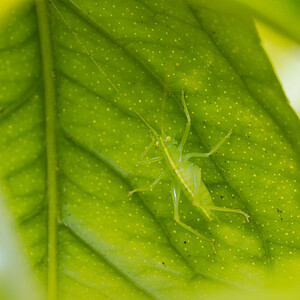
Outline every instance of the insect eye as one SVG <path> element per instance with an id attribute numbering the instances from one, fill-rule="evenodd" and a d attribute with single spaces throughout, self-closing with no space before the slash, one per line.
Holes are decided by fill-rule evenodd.
<path id="1" fill-rule="evenodd" d="M 168 135 L 166 139 L 168 142 L 171 141 L 171 137 L 169 136 Z"/>
<path id="2" fill-rule="evenodd" d="M 159 142 L 158 141 L 154 144 L 157 146 L 159 146 Z"/>

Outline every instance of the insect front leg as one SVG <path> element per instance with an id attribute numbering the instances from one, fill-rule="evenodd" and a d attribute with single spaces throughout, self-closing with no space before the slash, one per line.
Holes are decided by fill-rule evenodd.
<path id="1" fill-rule="evenodd" d="M 138 188 L 133 190 L 128 193 L 128 196 L 130 196 L 136 192 L 151 191 L 154 186 L 160 181 L 164 173 L 164 171 L 162 171 L 160 175 L 158 177 L 149 187 L 143 188 Z"/>
<path id="2" fill-rule="evenodd" d="M 160 157 L 154 157 L 152 158 L 140 161 L 137 162 L 140 164 L 149 164 L 155 162 L 161 161 L 164 158 Z M 155 142 L 155 138 L 151 135 L 150 136 L 152 140 L 151 142 L 147 147 L 141 156 L 141 158 L 144 158 L 145 156 L 152 147 L 153 146 Z"/>
<path id="3" fill-rule="evenodd" d="M 151 164 L 151 163 L 160 161 L 164 158 L 160 157 L 154 157 L 152 158 L 151 158 L 147 160 L 142 161 L 138 161 L 139 164 Z"/>
<path id="4" fill-rule="evenodd" d="M 193 234 L 200 238 L 201 240 L 205 240 L 210 243 L 214 253 L 215 251 L 215 249 L 214 242 L 206 237 L 202 235 L 195 230 L 190 226 L 184 223 L 180 220 L 179 213 L 179 206 L 180 194 L 181 190 L 180 189 L 180 185 L 175 181 L 173 181 L 172 186 L 172 197 L 174 204 L 174 220 L 182 227 L 189 231 Z"/>
<path id="5" fill-rule="evenodd" d="M 147 147 L 141 156 L 142 158 L 145 157 L 145 156 L 152 147 L 153 146 L 155 142 L 155 138 L 151 135 L 150 136 L 152 140 L 151 142 Z"/>
<path id="6" fill-rule="evenodd" d="M 222 145 L 230 136 L 232 134 L 232 130 L 230 130 L 227 135 L 220 140 L 220 141 L 212 150 L 207 153 L 192 153 L 185 155 L 185 159 L 188 160 L 193 157 L 197 157 L 206 158 L 204 157 L 208 158 L 211 155 L 215 153 Z"/>

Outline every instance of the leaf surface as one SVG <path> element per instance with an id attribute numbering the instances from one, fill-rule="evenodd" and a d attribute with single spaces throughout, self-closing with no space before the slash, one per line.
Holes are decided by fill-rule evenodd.
<path id="1" fill-rule="evenodd" d="M 0 78 L 2 89 L 0 96 L 0 171 L 2 187 L 23 239 L 26 251 L 37 278 L 45 286 L 51 299 L 100 299 L 195 298 L 213 296 L 215 290 L 257 290 L 266 287 L 295 288 L 299 279 L 299 235 L 299 134 L 299 120 L 291 109 L 260 43 L 252 20 L 242 13 L 224 11 L 213 1 L 148 1 L 65 1 L 28 3 L 16 11 L 0 31 Z M 184 88 L 193 126 L 183 153 L 208 152 L 232 129 L 233 133 L 216 154 L 207 159 L 192 159 L 202 170 L 202 178 L 217 206 L 241 209 L 250 215 L 250 223 L 240 214 L 214 212 L 212 223 L 181 194 L 180 219 L 208 238 L 215 240 L 216 253 L 212 252 L 211 244 L 197 237 L 174 222 L 171 192 L 172 175 L 168 173 L 153 190 L 128 197 L 128 192 L 136 188 L 149 186 L 168 165 L 164 162 L 149 164 L 138 163 L 150 142 L 149 130 L 134 111 L 138 113 L 160 133 L 161 126 L 162 102 L 165 96 L 163 122 L 165 131 L 179 142 L 187 122 L 181 103 L 181 88 Z M 160 154 L 153 146 L 146 155 L 146 159 Z"/>

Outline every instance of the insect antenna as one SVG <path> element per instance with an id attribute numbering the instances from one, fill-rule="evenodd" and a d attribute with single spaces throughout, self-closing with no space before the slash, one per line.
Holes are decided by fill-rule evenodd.
<path id="1" fill-rule="evenodd" d="M 151 131 L 156 139 L 158 139 L 159 136 L 157 132 L 148 122 L 148 120 L 147 122 L 145 118 L 144 120 L 144 117 L 137 112 L 134 108 L 131 108 L 141 120 Z"/>
<path id="2" fill-rule="evenodd" d="M 82 49 L 91 60 L 94 64 L 101 74 L 112 87 L 117 93 L 120 93 L 119 89 L 116 86 L 108 76 L 101 66 L 100 66 L 92 55 L 88 50 L 84 44 L 80 39 L 77 34 L 71 27 L 67 22 L 65 18 L 59 10 L 58 8 L 52 0 L 49 0 L 50 4 L 52 5 L 62 21 L 66 26 L 77 41 L 80 46 Z"/>
<path id="3" fill-rule="evenodd" d="M 161 132 L 162 136 L 164 132 L 164 113 L 166 100 L 168 92 L 167 86 L 168 85 L 164 84 L 163 91 L 162 103 L 161 110 Z"/>

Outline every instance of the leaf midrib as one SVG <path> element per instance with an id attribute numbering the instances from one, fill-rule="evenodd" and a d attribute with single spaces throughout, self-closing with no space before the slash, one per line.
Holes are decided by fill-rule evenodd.
<path id="1" fill-rule="evenodd" d="M 41 57 L 42 63 L 44 86 L 45 116 L 45 137 L 46 147 L 47 169 L 47 182 L 48 218 L 48 278 L 47 295 L 48 299 L 54 300 L 57 299 L 57 280 L 56 276 L 57 256 L 57 193 L 56 170 L 57 163 L 56 152 L 56 106 L 55 87 L 53 75 L 53 59 L 51 42 L 49 21 L 48 16 L 49 12 L 47 6 L 46 0 L 36 0 L 36 7 L 40 44 Z"/>

